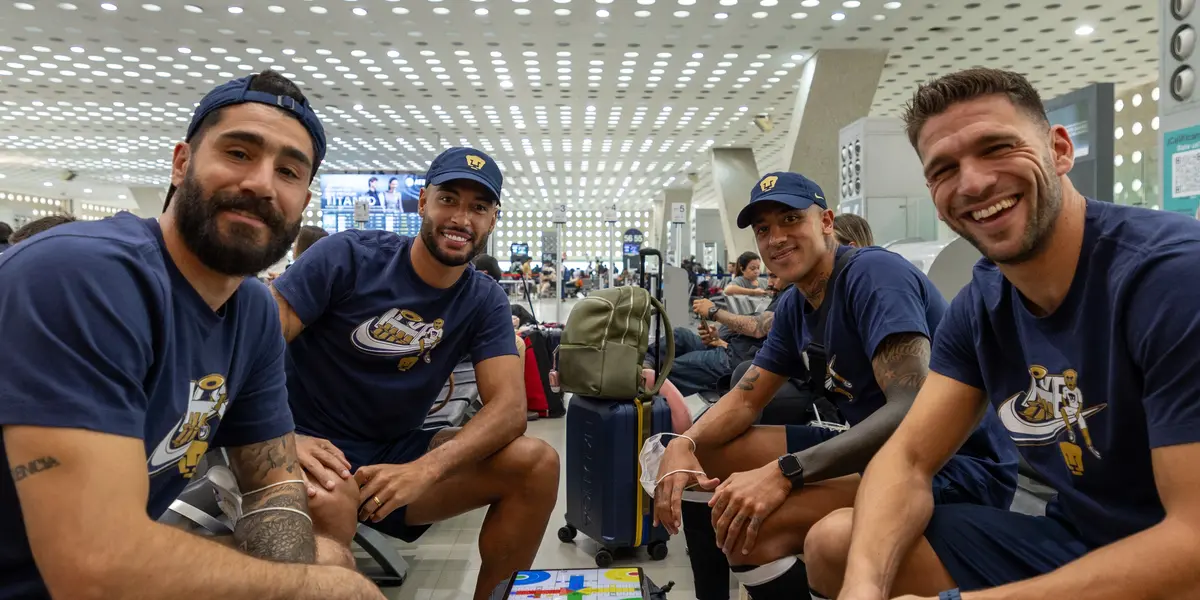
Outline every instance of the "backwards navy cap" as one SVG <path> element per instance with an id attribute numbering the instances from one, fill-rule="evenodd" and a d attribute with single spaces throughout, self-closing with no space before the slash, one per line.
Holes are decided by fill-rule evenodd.
<path id="1" fill-rule="evenodd" d="M 440 185 L 446 182 L 458 179 L 467 179 L 480 183 L 491 193 L 496 204 L 500 205 L 503 176 L 497 164 L 488 154 L 472 148 L 464 147 L 457 147 L 446 150 L 433 160 L 426 174 L 426 185 Z"/>
<path id="2" fill-rule="evenodd" d="M 751 191 L 750 202 L 738 213 L 737 226 L 743 228 L 750 227 L 756 203 L 767 202 L 776 202 L 795 209 L 805 209 L 815 204 L 824 209 L 828 208 L 823 191 L 816 183 L 797 173 L 787 172 L 774 172 L 764 176 Z"/>
<path id="3" fill-rule="evenodd" d="M 325 156 L 327 145 L 323 126 L 307 100 L 302 102 L 285 95 L 277 95 L 249 89 L 253 81 L 259 75 L 251 75 L 246 77 L 230 81 L 213 89 L 203 98 L 194 112 L 186 134 L 185 141 L 190 142 L 207 116 L 220 109 L 234 105 L 254 102 L 273 106 L 283 110 L 298 120 L 304 127 L 310 136 L 314 150 L 314 161 L 311 173 L 313 178 Z M 167 193 L 164 211 L 169 204 L 176 188 L 172 184 Z"/>

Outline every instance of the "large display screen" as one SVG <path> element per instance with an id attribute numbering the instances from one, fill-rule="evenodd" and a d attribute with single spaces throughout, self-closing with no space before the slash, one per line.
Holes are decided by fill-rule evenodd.
<path id="1" fill-rule="evenodd" d="M 424 185 L 424 178 L 413 174 L 322 174 L 318 177 L 321 193 L 322 227 L 332 233 L 354 228 L 385 230 L 408 236 L 416 236 L 419 232 L 421 221 L 418 211 L 419 192 Z M 370 207 L 368 220 L 364 225 L 354 221 L 354 206 L 357 201 L 366 201 Z"/>

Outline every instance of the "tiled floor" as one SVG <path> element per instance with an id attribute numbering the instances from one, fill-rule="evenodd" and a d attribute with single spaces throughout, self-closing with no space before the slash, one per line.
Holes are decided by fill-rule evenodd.
<path id="1" fill-rule="evenodd" d="M 477 538 L 485 510 L 480 509 L 434 526 L 415 544 L 396 543 L 401 555 L 409 562 L 410 577 L 401 587 L 384 590 L 389 599 L 446 600 L 470 598 L 480 563 L 477 545 Z M 694 598 L 694 586 L 682 535 L 669 541 L 669 554 L 664 561 L 651 561 L 644 551 L 626 556 L 618 555 L 615 566 L 642 566 L 651 579 L 661 586 L 672 580 L 676 584 L 670 596 L 672 600 Z M 559 504 L 546 532 L 534 565 L 538 568 L 594 567 L 594 553 L 598 546 L 581 534 L 573 543 L 565 544 L 557 540 L 556 531 L 563 524 L 562 513 L 565 503 L 565 488 L 559 487 Z M 528 434 L 545 440 L 563 454 L 565 446 L 565 419 L 543 419 L 529 424 Z M 366 569 L 371 564 L 367 559 L 361 561 Z"/>

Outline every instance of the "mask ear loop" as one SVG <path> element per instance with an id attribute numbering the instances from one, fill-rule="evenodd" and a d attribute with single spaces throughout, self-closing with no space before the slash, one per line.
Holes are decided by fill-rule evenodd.
<path id="1" fill-rule="evenodd" d="M 678 469 L 665 474 L 656 481 L 656 487 L 663 480 L 671 475 L 678 473 L 686 473 L 707 476 L 703 471 L 699 471 L 684 469 Z M 692 445 L 693 452 L 697 450 L 697 445 L 693 438 L 686 435 L 666 432 L 666 433 L 659 434 L 661 440 L 661 436 L 670 436 L 687 439 Z"/>

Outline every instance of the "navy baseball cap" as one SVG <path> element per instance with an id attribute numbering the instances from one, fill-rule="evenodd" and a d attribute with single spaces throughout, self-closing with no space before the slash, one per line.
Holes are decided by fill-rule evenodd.
<path id="1" fill-rule="evenodd" d="M 750 201 L 739 213 L 737 219 L 737 227 L 742 228 L 750 227 L 756 202 L 776 202 L 795 209 L 805 209 L 815 204 L 823 209 L 828 208 L 823 191 L 816 183 L 797 173 L 787 172 L 773 172 L 764 176 L 751 191 Z"/>
<path id="2" fill-rule="evenodd" d="M 433 160 L 426 174 L 426 185 L 440 185 L 446 182 L 459 179 L 467 179 L 480 183 L 491 193 L 496 204 L 500 205 L 503 176 L 497 164 L 488 154 L 472 148 L 464 147 L 457 147 L 446 150 Z"/>

